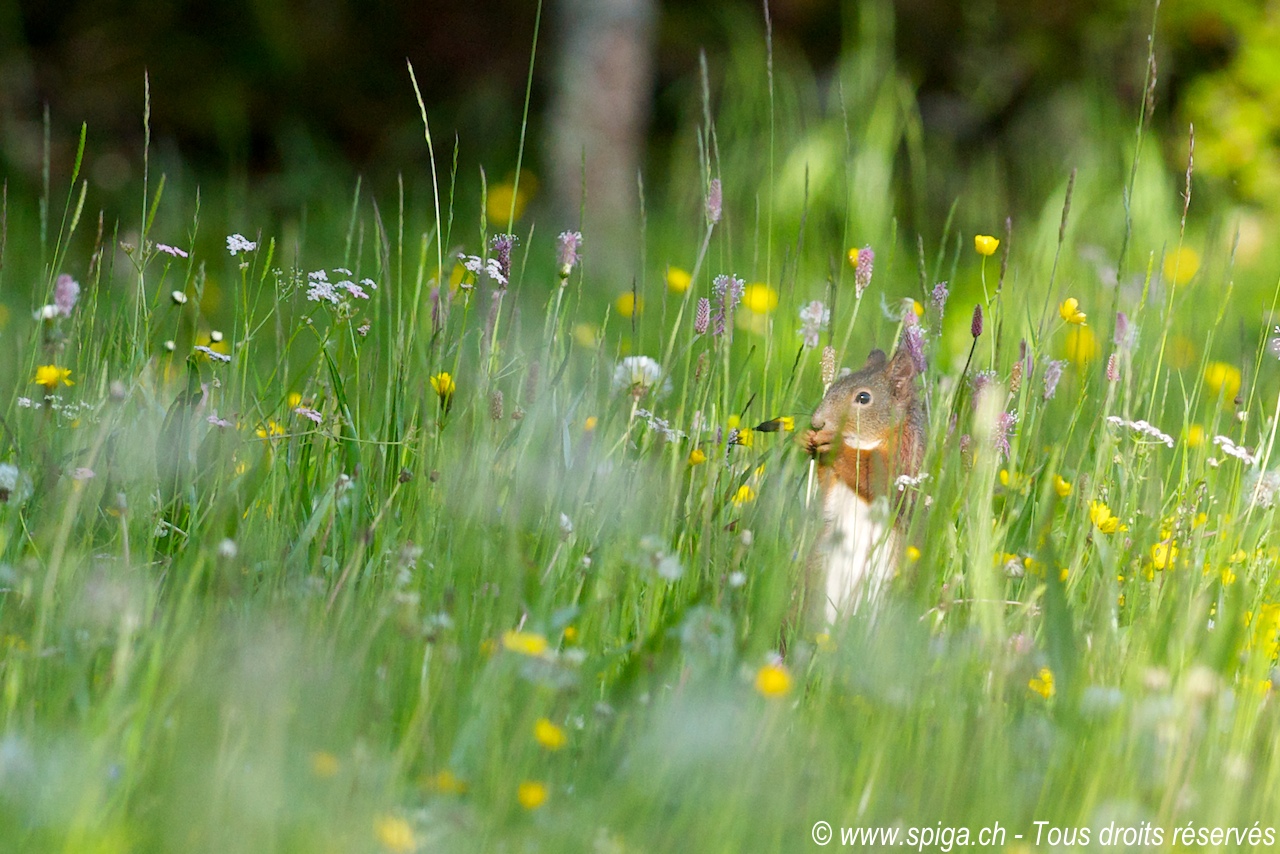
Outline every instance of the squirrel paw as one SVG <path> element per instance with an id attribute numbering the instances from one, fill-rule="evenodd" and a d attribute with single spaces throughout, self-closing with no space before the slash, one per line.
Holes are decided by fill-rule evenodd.
<path id="1" fill-rule="evenodd" d="M 804 446 L 809 456 L 818 457 L 827 453 L 832 449 L 832 444 L 836 437 L 836 432 L 828 428 L 820 430 L 810 429 L 804 433 Z"/>

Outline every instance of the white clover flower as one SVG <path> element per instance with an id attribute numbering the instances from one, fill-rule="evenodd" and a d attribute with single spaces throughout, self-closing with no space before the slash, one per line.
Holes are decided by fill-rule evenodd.
<path id="1" fill-rule="evenodd" d="M 628 390 L 637 396 L 641 396 L 663 379 L 662 366 L 649 356 L 627 356 L 616 366 L 613 377 L 613 391 Z M 664 394 L 670 390 L 670 379 L 663 381 L 663 386 L 660 393 Z"/>
<path id="2" fill-rule="evenodd" d="M 237 233 L 227 237 L 226 242 L 228 252 L 233 256 L 240 252 L 248 252 L 253 251 L 257 248 L 258 244 L 248 240 L 242 235 Z"/>

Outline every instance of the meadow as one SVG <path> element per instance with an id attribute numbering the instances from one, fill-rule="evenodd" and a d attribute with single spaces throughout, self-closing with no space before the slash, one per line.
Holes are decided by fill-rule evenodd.
<path id="1" fill-rule="evenodd" d="M 0 848 L 15 851 L 798 851 L 845 844 L 871 849 L 1272 847 L 1280 802 L 1275 683 L 1280 624 L 1273 461 L 1280 402 L 1273 328 L 1277 270 L 1259 270 L 1257 237 L 1222 211 L 1198 214 L 1193 179 L 1166 168 L 1140 114 L 1098 105 L 1087 124 L 1090 146 L 1044 168 L 1056 185 L 1038 216 L 1005 219 L 999 187 L 975 178 L 928 239 L 899 224 L 894 204 L 919 193 L 920 127 L 903 80 L 871 44 L 841 65 L 839 88 L 779 73 L 760 44 L 704 86 L 671 177 L 630 252 L 634 281 L 605 275 L 589 219 L 564 233 L 517 214 L 520 190 L 463 170 L 427 121 L 417 195 L 346 191 L 346 211 L 319 208 L 305 224 L 254 221 L 252 200 L 220 209 L 150 172 L 132 219 L 101 220 L 79 162 L 50 164 L 68 191 L 6 200 L 0 282 L 15 308 L 5 328 L 0 502 Z M 920 347 L 930 441 L 906 558 L 885 604 L 828 627 L 788 619 L 822 521 L 797 435 L 836 369 L 911 340 Z"/>

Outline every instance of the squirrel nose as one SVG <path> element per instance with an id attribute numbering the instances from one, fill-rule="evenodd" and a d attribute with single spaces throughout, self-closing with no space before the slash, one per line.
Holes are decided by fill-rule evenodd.
<path id="1" fill-rule="evenodd" d="M 815 415 L 811 420 L 811 428 L 815 430 L 821 430 L 825 427 L 826 423 L 825 419 Z"/>

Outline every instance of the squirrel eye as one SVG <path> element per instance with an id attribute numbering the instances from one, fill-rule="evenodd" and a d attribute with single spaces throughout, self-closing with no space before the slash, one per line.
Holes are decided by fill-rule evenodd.
<path id="1" fill-rule="evenodd" d="M 855 397 L 855 402 L 861 405 L 865 405 L 870 404 L 872 399 L 870 393 L 864 390 L 858 393 Z"/>

